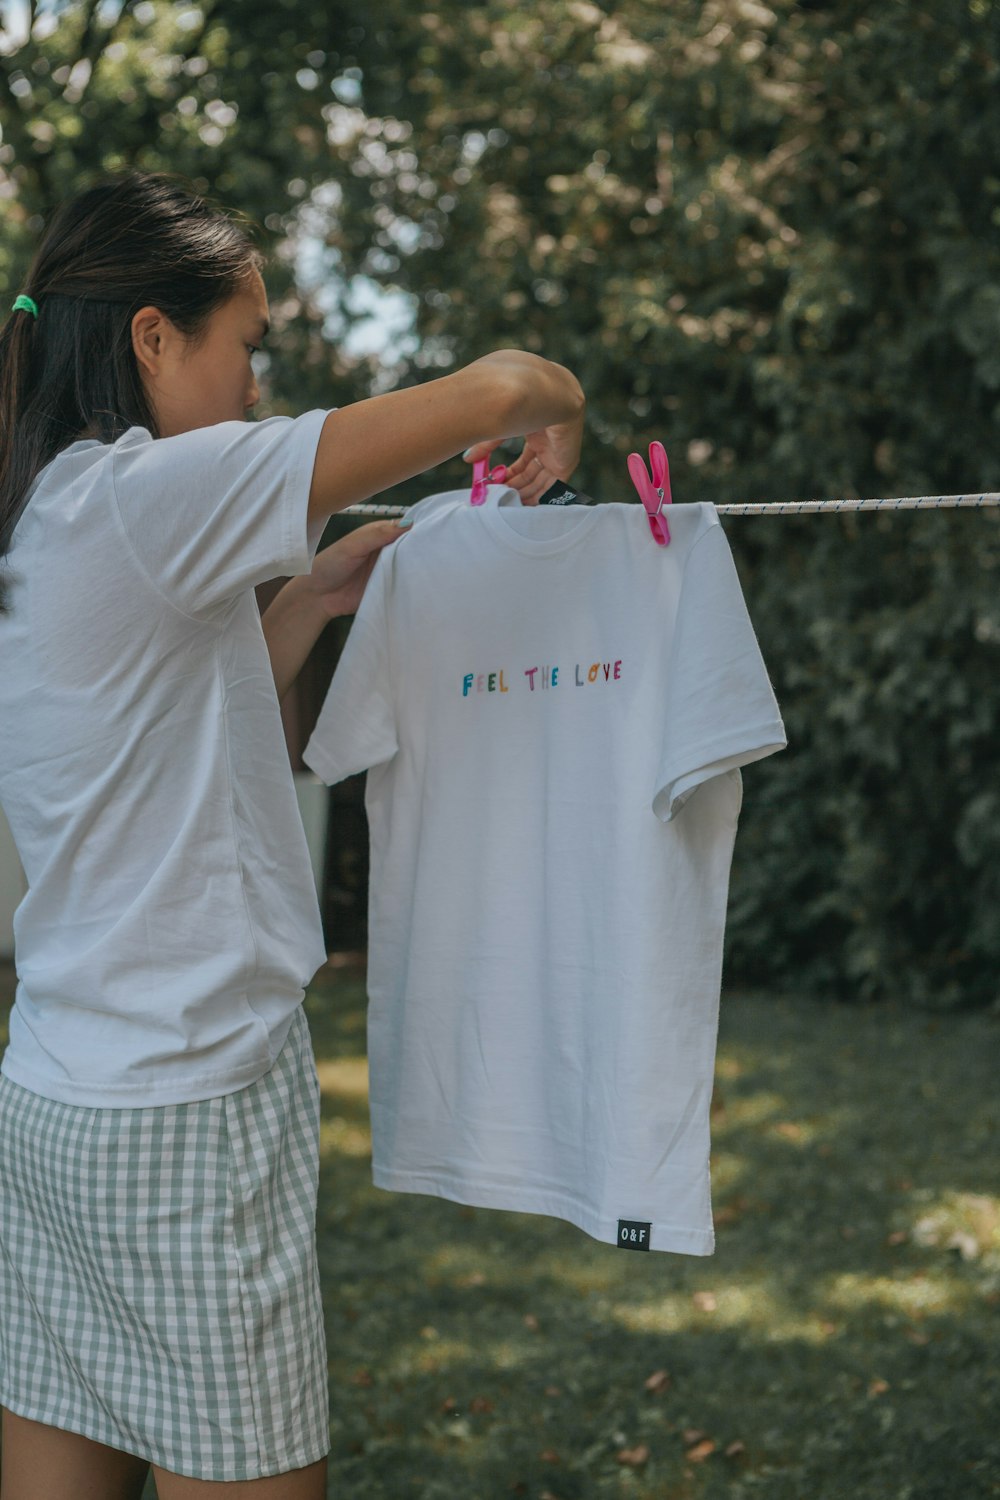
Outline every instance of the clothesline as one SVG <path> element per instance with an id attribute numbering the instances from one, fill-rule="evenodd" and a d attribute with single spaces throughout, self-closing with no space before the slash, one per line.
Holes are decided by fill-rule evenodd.
<path id="1" fill-rule="evenodd" d="M 826 512 L 850 512 L 880 510 L 902 510 L 948 508 L 980 508 L 1000 506 L 1000 493 L 985 493 L 976 495 L 929 496 L 875 499 L 845 499 L 829 501 L 757 502 L 718 505 L 716 509 L 719 515 L 778 515 Z M 336 514 L 348 516 L 367 516 L 389 518 L 404 516 L 410 507 L 366 503 L 351 506 Z"/>

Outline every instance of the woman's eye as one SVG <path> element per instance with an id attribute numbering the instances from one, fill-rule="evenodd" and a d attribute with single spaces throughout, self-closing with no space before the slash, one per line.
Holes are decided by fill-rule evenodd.
<path id="1" fill-rule="evenodd" d="M 251 353 L 255 353 L 260 352 L 260 346 L 248 345 L 247 348 Z"/>

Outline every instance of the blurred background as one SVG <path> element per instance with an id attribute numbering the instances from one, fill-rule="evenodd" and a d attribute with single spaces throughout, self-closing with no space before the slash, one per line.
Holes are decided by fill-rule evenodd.
<path id="1" fill-rule="evenodd" d="M 340 0 L 19 2 L 0 7 L 0 297 L 16 296 L 42 225 L 56 204 L 104 170 L 127 165 L 179 173 L 199 191 L 252 221 L 265 252 L 274 331 L 259 362 L 262 416 L 333 406 L 442 373 L 501 345 L 525 347 L 572 367 L 589 397 L 589 428 L 578 483 L 599 500 L 633 499 L 625 455 L 656 437 L 668 447 L 675 503 L 944 494 L 1000 490 L 1000 8 L 990 0 L 874 4 L 785 0 L 535 0 L 535 4 Z M 847 1002 L 881 998 L 928 1008 L 995 1006 L 1000 998 L 1000 510 L 724 520 L 790 738 L 787 752 L 748 770 L 727 934 L 726 983 L 789 988 Z M 367 852 L 360 779 L 330 793 L 299 776 L 331 950 L 363 949 Z M 349 622 L 330 625 L 284 710 L 293 769 L 312 726 Z M 460 461 L 384 496 L 403 503 L 468 480 Z M 16 893 L 9 852 L 1 879 Z"/>

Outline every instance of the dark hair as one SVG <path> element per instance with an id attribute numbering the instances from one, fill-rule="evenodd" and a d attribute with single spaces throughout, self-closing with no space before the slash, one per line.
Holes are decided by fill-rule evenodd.
<path id="1" fill-rule="evenodd" d="M 159 436 L 155 415 L 147 399 L 132 346 L 131 319 L 142 306 L 156 306 L 195 345 L 206 335 L 211 314 L 240 290 L 266 262 L 250 238 L 250 225 L 209 204 L 178 176 L 130 171 L 105 177 L 60 206 L 48 224 L 20 291 L 38 303 L 37 319 L 29 310 L 13 311 L 0 331 L 0 568 L 34 478 L 64 448 L 84 434 L 112 443 L 133 425 Z M 0 614 L 9 608 L 0 576 Z"/>

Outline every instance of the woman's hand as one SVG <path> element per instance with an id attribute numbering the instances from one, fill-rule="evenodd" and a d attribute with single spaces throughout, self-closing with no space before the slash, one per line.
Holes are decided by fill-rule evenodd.
<path id="1" fill-rule="evenodd" d="M 388 521 L 368 524 L 343 537 L 315 556 L 311 573 L 290 577 L 262 614 L 262 625 L 279 702 L 286 696 L 330 618 L 356 612 L 380 550 L 406 533 L 404 528 Z"/>
<path id="2" fill-rule="evenodd" d="M 525 438 L 523 451 L 507 468 L 507 483 L 517 490 L 524 505 L 536 505 L 541 495 L 558 479 L 568 482 L 578 462 L 582 443 L 584 416 L 583 412 L 569 421 L 528 434 Z M 488 455 L 507 440 L 499 438 L 476 444 L 463 455 L 468 462 L 473 464 Z"/>
<path id="3" fill-rule="evenodd" d="M 407 528 L 390 521 L 380 521 L 365 525 L 347 534 L 316 555 L 308 581 L 320 607 L 329 618 L 355 613 L 358 607 L 380 551 L 406 533 Z"/>

